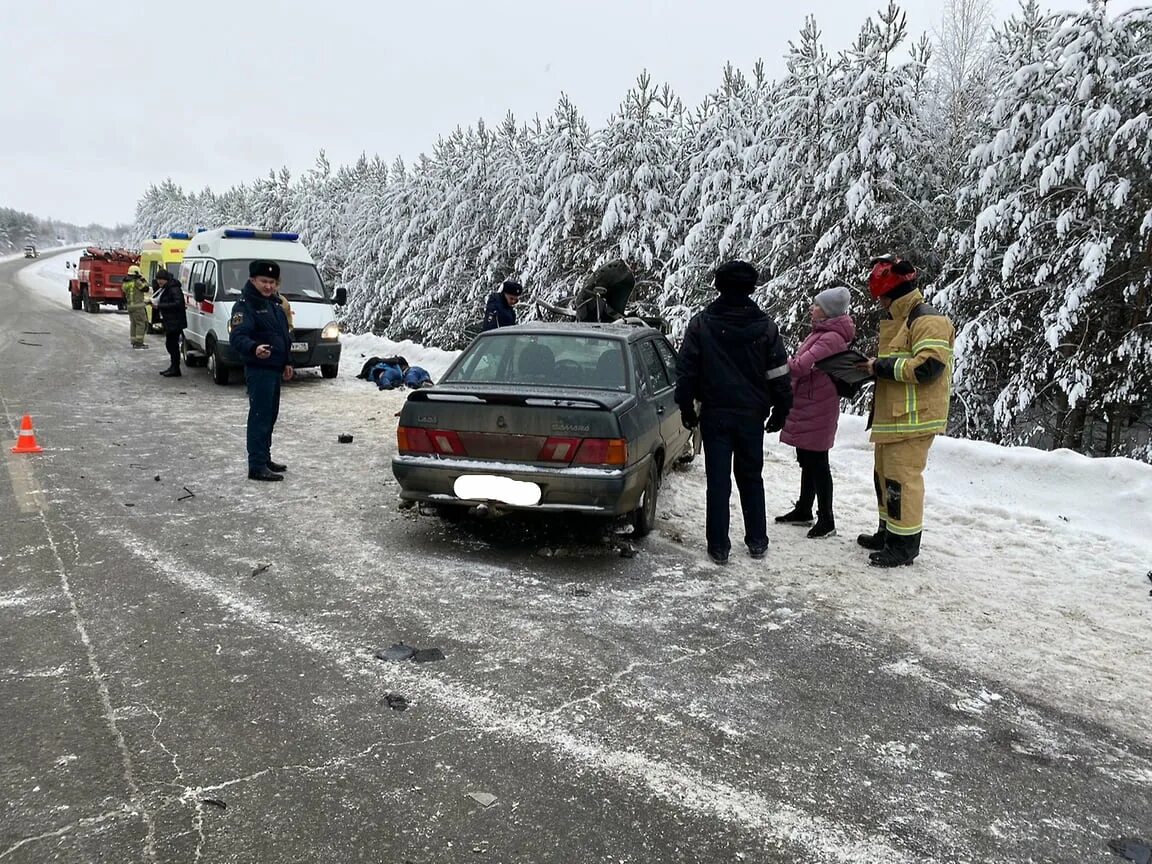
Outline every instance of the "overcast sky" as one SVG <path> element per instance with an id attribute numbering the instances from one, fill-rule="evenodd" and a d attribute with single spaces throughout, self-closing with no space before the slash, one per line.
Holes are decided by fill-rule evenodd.
<path id="1" fill-rule="evenodd" d="M 779 3 L 756 0 L 474 0 L 203 0 L 144 4 L 134 0 L 26 0 L 0 12 L 0 205 L 77 223 L 132 221 L 136 200 L 148 184 L 170 176 L 185 188 L 221 190 L 285 164 L 295 173 L 308 167 L 323 147 L 334 165 L 355 159 L 361 151 L 410 158 L 431 148 L 438 135 L 481 118 L 498 122 L 509 108 L 520 120 L 550 113 L 564 90 L 595 126 L 609 117 L 641 69 L 670 84 L 689 107 L 718 85 L 726 61 L 747 69 L 761 57 L 774 78 L 783 73 L 783 55 L 809 12 L 815 14 L 830 53 L 848 47 L 868 14 L 887 0 L 811 0 Z M 938 26 L 944 0 L 903 0 L 911 36 Z M 1015 10 L 1016 0 L 991 0 L 999 16 Z"/>

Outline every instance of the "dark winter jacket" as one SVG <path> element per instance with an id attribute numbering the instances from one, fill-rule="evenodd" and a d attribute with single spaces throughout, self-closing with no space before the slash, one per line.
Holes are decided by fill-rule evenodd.
<path id="1" fill-rule="evenodd" d="M 827 451 L 833 448 L 840 413 L 840 399 L 834 383 L 828 375 L 814 366 L 819 361 L 846 350 L 855 337 L 855 327 L 851 316 L 843 315 L 817 322 L 793 358 L 788 361 L 791 376 L 794 401 L 779 440 L 783 443 L 809 451 Z"/>
<path id="2" fill-rule="evenodd" d="M 165 332 L 182 332 L 187 326 L 187 321 L 184 296 L 181 283 L 178 279 L 170 278 L 159 295 L 157 301 L 157 307 L 160 313 Z"/>
<path id="3" fill-rule="evenodd" d="M 675 397 L 684 417 L 694 416 L 694 400 L 702 403 L 702 412 L 720 412 L 756 417 L 762 420 L 771 414 L 781 427 L 792 404 L 792 394 L 787 363 L 788 356 L 775 323 L 748 297 L 722 297 L 690 320 L 678 357 Z"/>
<path id="4" fill-rule="evenodd" d="M 518 322 L 515 310 L 507 301 L 502 291 L 489 295 L 487 303 L 481 331 L 485 331 L 502 327 L 513 326 Z"/>
<path id="5" fill-rule="evenodd" d="M 246 366 L 281 370 L 291 364 L 291 339 L 288 320 L 281 304 L 275 296 L 265 299 L 249 280 L 242 289 L 242 298 L 233 305 L 229 326 L 231 347 L 242 357 Z M 265 359 L 257 358 L 255 352 L 258 345 L 268 345 L 271 349 L 271 355 Z"/>

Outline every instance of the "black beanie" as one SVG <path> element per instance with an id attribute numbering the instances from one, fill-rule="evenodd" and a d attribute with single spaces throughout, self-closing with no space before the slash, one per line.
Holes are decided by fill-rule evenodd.
<path id="1" fill-rule="evenodd" d="M 249 278 L 253 278 L 261 276 L 271 278 L 278 281 L 280 278 L 280 267 L 276 262 L 262 261 L 251 261 L 249 267 Z"/>
<path id="2" fill-rule="evenodd" d="M 715 288 L 722 294 L 750 295 L 755 288 L 759 273 L 753 266 L 741 260 L 731 260 L 721 265 L 715 272 Z"/>
<path id="3" fill-rule="evenodd" d="M 518 297 L 522 292 L 522 286 L 517 282 L 509 280 L 504 282 L 502 288 L 502 293 L 510 294 Z"/>

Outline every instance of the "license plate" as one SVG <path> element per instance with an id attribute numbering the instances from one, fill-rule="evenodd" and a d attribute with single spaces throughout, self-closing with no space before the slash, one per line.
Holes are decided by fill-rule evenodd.
<path id="1" fill-rule="evenodd" d="M 304 342 L 293 342 L 291 345 L 291 352 L 296 353 L 306 353 L 309 349 L 308 343 Z"/>
<path id="2" fill-rule="evenodd" d="M 455 480 L 453 490 L 457 497 L 468 500 L 495 501 L 515 506 L 535 506 L 541 501 L 542 490 L 538 484 L 495 475 L 462 475 Z"/>

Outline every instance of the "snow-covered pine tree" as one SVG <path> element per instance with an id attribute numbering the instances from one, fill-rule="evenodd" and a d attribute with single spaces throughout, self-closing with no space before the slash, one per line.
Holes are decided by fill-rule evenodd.
<path id="1" fill-rule="evenodd" d="M 764 265 L 770 279 L 761 296 L 784 330 L 790 344 L 797 344 L 806 325 L 813 287 L 805 268 L 812 255 L 816 241 L 830 226 L 819 222 L 816 204 L 823 196 L 822 183 L 829 159 L 827 151 L 829 106 L 834 97 L 832 76 L 835 67 L 824 50 L 815 18 L 808 17 L 797 41 L 790 44 L 787 62 L 788 74 L 776 89 L 763 140 L 764 157 L 751 172 L 746 206 L 752 215 L 749 233 L 750 256 Z"/>
<path id="2" fill-rule="evenodd" d="M 340 316 L 349 323 L 355 320 L 358 327 L 365 327 L 359 316 L 371 294 L 379 289 L 382 283 L 383 269 L 379 259 L 379 251 L 383 243 L 382 205 L 388 180 L 388 166 L 377 156 L 370 159 L 362 152 L 354 173 L 357 178 L 342 216 L 340 232 L 345 239 L 345 261 L 337 286 L 347 287 L 349 295 L 349 304 Z"/>
<path id="3" fill-rule="evenodd" d="M 253 184 L 250 211 L 255 227 L 271 230 L 289 230 L 289 215 L 293 201 L 291 175 L 286 165 L 278 172 L 270 169 L 267 177 L 261 178 Z"/>
<path id="4" fill-rule="evenodd" d="M 859 285 L 873 256 L 892 251 L 912 259 L 924 271 L 931 271 L 931 252 L 937 232 L 930 215 L 931 183 L 925 172 L 928 144 L 919 109 L 924 93 L 929 47 L 923 39 L 913 48 L 909 61 L 898 63 L 896 54 L 906 37 L 905 15 L 893 0 L 864 25 L 853 47 L 841 57 L 832 85 L 837 97 L 827 106 L 823 147 L 828 166 L 817 176 L 816 193 L 803 218 L 817 236 L 810 255 L 797 274 L 812 288 L 840 279 Z M 875 333 L 877 314 L 865 292 L 857 296 L 858 328 L 862 333 Z"/>
<path id="5" fill-rule="evenodd" d="M 1103 2 L 1092 2 L 1087 11 L 1051 22 L 1030 1 L 1000 37 L 1006 59 L 1017 71 L 1001 82 L 1001 94 L 994 111 L 995 136 L 973 153 L 977 178 L 961 200 L 969 208 L 979 207 L 971 237 L 972 271 L 965 284 L 949 289 L 947 300 L 964 324 L 959 343 L 957 391 L 971 403 L 991 405 L 991 432 L 1003 441 L 1044 443 L 1108 453 L 1132 452 L 1129 427 L 1140 421 L 1152 394 L 1148 364 L 1131 360 L 1148 356 L 1150 319 L 1148 245 L 1152 221 L 1147 216 L 1152 189 L 1147 143 L 1150 63 L 1146 46 L 1151 12 L 1145 7 L 1111 19 Z"/>
<path id="6" fill-rule="evenodd" d="M 593 264 L 599 264 L 615 258 L 622 258 L 630 263 L 636 275 L 638 287 L 635 300 L 647 299 L 667 275 L 675 234 L 675 207 L 673 198 L 679 191 L 682 182 L 676 171 L 677 151 L 683 108 L 668 86 L 655 87 L 649 74 L 644 71 L 627 94 L 617 113 L 610 118 L 606 127 L 597 138 L 597 148 L 601 153 L 603 184 L 600 190 L 599 207 L 603 211 Z"/>
<path id="7" fill-rule="evenodd" d="M 753 118 L 754 89 L 739 70 L 728 64 L 719 90 L 705 99 L 686 145 L 685 181 L 677 201 L 678 220 L 684 227 L 684 239 L 673 255 L 674 269 L 666 280 L 659 299 L 675 331 L 681 331 L 693 313 L 711 299 L 710 274 L 719 263 L 738 254 L 738 243 L 729 231 L 745 191 L 744 151 L 755 141 Z"/>
<path id="8" fill-rule="evenodd" d="M 599 208 L 601 175 L 588 125 L 566 94 L 562 94 L 554 113 L 543 126 L 534 183 L 542 192 L 542 215 L 532 232 L 524 274 L 535 292 L 548 299 L 572 294 L 582 275 L 590 272 L 596 257 L 592 245 L 603 216 Z"/>
<path id="9" fill-rule="evenodd" d="M 489 291 L 507 279 L 520 280 L 527 263 L 528 248 L 532 231 L 541 218 L 543 189 L 539 182 L 539 174 L 535 169 L 540 157 L 542 127 L 538 118 L 531 127 L 518 125 L 509 112 L 496 132 L 491 169 L 491 196 L 492 226 L 478 254 L 478 269 Z M 474 329 L 480 318 L 479 309 L 470 310 L 469 329 Z"/>

